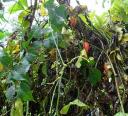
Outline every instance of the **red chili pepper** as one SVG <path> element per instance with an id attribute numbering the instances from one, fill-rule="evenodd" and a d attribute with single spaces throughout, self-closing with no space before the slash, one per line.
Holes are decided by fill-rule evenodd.
<path id="1" fill-rule="evenodd" d="M 88 53 L 90 49 L 90 45 L 87 41 L 83 43 L 83 49 Z"/>

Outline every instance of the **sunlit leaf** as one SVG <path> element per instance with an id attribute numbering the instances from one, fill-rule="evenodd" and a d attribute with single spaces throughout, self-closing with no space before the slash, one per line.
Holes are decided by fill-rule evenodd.
<path id="1" fill-rule="evenodd" d="M 23 10 L 28 7 L 27 0 L 19 0 L 9 8 L 9 12 L 12 13 L 14 13 L 18 11 Z"/>
<path id="2" fill-rule="evenodd" d="M 10 15 L 11 14 L 21 10 L 24 10 L 24 7 L 20 4 L 18 2 L 14 4 L 9 8 Z"/>
<path id="3" fill-rule="evenodd" d="M 0 39 L 4 39 L 8 34 L 8 33 L 1 30 L 0 31 Z"/>
<path id="4" fill-rule="evenodd" d="M 121 1 L 123 0 L 113 0 L 113 1 L 112 5 L 110 9 L 111 17 L 113 21 L 122 21 L 127 22 L 128 21 L 128 17 L 127 12 L 128 14 L 128 9 L 127 5 L 128 1 L 126 0 Z"/>
<path id="5" fill-rule="evenodd" d="M 128 34 L 126 34 L 128 33 L 124 34 L 122 39 L 121 42 L 123 43 L 124 42 L 128 42 Z"/>
<path id="6" fill-rule="evenodd" d="M 81 63 L 83 59 L 83 58 L 87 59 L 87 54 L 85 50 L 82 50 L 78 59 L 75 65 L 77 68 L 80 68 L 82 64 Z"/>
<path id="7" fill-rule="evenodd" d="M 123 61 L 123 59 L 120 54 L 117 54 L 116 56 L 118 60 Z"/>
<path id="8" fill-rule="evenodd" d="M 80 99 L 77 99 L 69 103 L 72 105 L 76 105 L 80 107 L 87 107 L 88 109 L 88 105 L 87 105 L 79 100 Z"/>
<path id="9" fill-rule="evenodd" d="M 20 50 L 20 45 L 17 44 L 14 48 L 12 52 L 14 54 L 18 53 Z"/>
<path id="10" fill-rule="evenodd" d="M 26 0 L 19 0 L 19 1 L 24 7 L 28 7 L 28 1 Z"/>
<path id="11" fill-rule="evenodd" d="M 114 115 L 115 116 L 128 116 L 128 113 L 119 112 Z"/>
<path id="12" fill-rule="evenodd" d="M 79 14 L 79 16 L 84 23 L 86 24 L 87 22 L 85 16 L 83 14 Z"/>
<path id="13" fill-rule="evenodd" d="M 30 13 L 30 11 L 29 10 L 25 10 L 21 12 L 18 17 L 18 21 L 22 24 L 25 20 L 25 19 Z"/>
<path id="14" fill-rule="evenodd" d="M 94 58 L 93 57 L 89 57 L 88 61 L 89 65 L 94 66 L 95 64 Z"/>
<path id="15" fill-rule="evenodd" d="M 23 116 L 23 103 L 21 99 L 19 97 L 12 106 L 10 116 Z"/>
<path id="16" fill-rule="evenodd" d="M 47 16 L 48 14 L 48 13 L 45 8 L 43 4 L 40 9 L 40 12 L 41 16 Z"/>
<path id="17" fill-rule="evenodd" d="M 60 113 L 63 114 L 67 114 L 71 105 L 75 105 L 79 107 L 82 107 L 86 109 L 89 109 L 89 106 L 82 102 L 78 99 L 75 99 L 75 100 L 71 102 L 67 105 L 66 105 L 61 109 Z"/>
<path id="18" fill-rule="evenodd" d="M 60 113 L 63 114 L 67 114 L 70 107 L 70 104 L 67 105 L 66 105 L 61 109 Z"/>

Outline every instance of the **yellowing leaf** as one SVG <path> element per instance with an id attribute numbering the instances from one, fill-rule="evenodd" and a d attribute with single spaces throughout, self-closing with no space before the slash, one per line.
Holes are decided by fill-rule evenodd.
<path id="1" fill-rule="evenodd" d="M 123 61 L 123 60 L 120 54 L 116 54 L 118 55 L 116 56 L 119 61 Z"/>
<path id="2" fill-rule="evenodd" d="M 47 16 L 48 14 L 48 13 L 45 8 L 44 5 L 42 5 L 40 11 L 41 16 Z"/>
<path id="3" fill-rule="evenodd" d="M 78 69 L 79 68 L 81 67 L 81 61 L 83 60 L 83 56 L 86 60 L 87 58 L 87 54 L 85 50 L 82 50 L 78 59 L 75 65 Z"/>
<path id="4" fill-rule="evenodd" d="M 128 42 L 128 33 L 126 33 L 125 35 L 124 33 L 122 40 L 120 41 L 124 42 Z"/>
<path id="5" fill-rule="evenodd" d="M 3 64 L 1 62 L 0 64 L 0 72 L 2 72 L 4 68 Z"/>
<path id="6" fill-rule="evenodd" d="M 19 52 L 20 50 L 20 45 L 16 45 L 13 49 L 12 53 L 15 54 Z"/>

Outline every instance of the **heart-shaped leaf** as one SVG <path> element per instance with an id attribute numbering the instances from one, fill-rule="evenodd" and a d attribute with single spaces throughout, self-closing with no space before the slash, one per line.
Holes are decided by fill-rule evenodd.
<path id="1" fill-rule="evenodd" d="M 96 68 L 92 68 L 89 70 L 89 74 L 88 79 L 92 85 L 96 85 L 98 81 L 99 82 L 101 79 L 101 74 L 100 70 L 99 70 Z"/>

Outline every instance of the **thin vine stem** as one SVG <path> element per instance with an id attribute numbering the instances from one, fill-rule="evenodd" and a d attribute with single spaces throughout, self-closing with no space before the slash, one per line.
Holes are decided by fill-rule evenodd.
<path id="1" fill-rule="evenodd" d="M 27 101 L 26 106 L 26 116 L 28 116 L 29 112 L 29 101 Z"/>
<path id="2" fill-rule="evenodd" d="M 113 65 L 109 56 L 106 54 L 110 63 L 115 79 L 114 77 L 115 81 L 115 83 L 118 97 L 120 102 L 122 113 L 123 111 L 124 116 L 125 116 L 125 113 L 123 105 L 121 98 L 121 96 L 119 91 L 119 87 L 117 79 L 117 75 Z"/>
<path id="3" fill-rule="evenodd" d="M 49 113 L 50 115 L 52 112 L 52 108 L 55 95 L 56 90 L 58 85 L 58 80 L 57 82 L 54 89 L 52 97 L 50 106 Z"/>
<path id="4" fill-rule="evenodd" d="M 51 32 L 53 40 L 54 40 L 54 43 L 55 45 L 59 56 L 63 65 L 65 65 L 65 64 L 62 57 L 59 49 L 57 43 L 53 34 L 53 32 Z"/>

